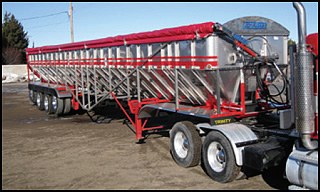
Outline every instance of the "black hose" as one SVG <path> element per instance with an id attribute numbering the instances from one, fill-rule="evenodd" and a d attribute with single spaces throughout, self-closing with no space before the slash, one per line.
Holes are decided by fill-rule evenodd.
<path id="1" fill-rule="evenodd" d="M 286 77 L 280 69 L 276 63 L 271 63 L 277 70 L 280 74 L 283 80 L 283 87 L 282 89 L 278 94 L 274 95 L 269 95 L 273 97 L 281 95 L 285 90 L 287 86 Z"/>
<path id="2" fill-rule="evenodd" d="M 282 71 L 279 69 L 278 65 L 272 62 L 271 64 L 275 67 L 280 74 L 283 80 L 283 86 L 281 92 L 278 88 L 278 87 L 273 84 L 272 84 L 276 89 L 278 93 L 276 94 L 271 94 L 269 88 L 267 87 L 269 86 L 264 83 L 264 79 L 261 78 L 260 68 L 262 65 L 262 63 L 258 63 L 256 66 L 255 71 L 256 78 L 258 86 L 260 89 L 260 93 L 262 98 L 268 101 L 268 98 L 274 102 L 275 102 L 278 104 L 285 104 L 288 102 L 284 102 L 281 96 L 281 95 L 285 90 L 287 85 L 286 78 Z M 280 96 L 281 102 L 277 101 L 274 97 L 278 97 L 276 96 Z"/>

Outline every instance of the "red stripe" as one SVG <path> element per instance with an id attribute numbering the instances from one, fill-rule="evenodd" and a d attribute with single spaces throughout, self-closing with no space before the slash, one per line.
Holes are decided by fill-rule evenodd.
<path id="1" fill-rule="evenodd" d="M 116 60 L 145 60 L 149 58 L 147 57 L 143 58 L 104 58 L 86 59 L 73 59 L 55 60 L 43 60 L 39 61 L 37 60 L 37 62 L 46 62 L 51 61 L 51 62 L 56 61 L 60 62 L 81 61 L 98 61 L 96 60 L 104 61 L 106 59 L 107 61 Z M 165 57 L 153 57 L 152 60 L 159 59 L 218 59 L 218 57 L 216 56 L 183 56 L 177 57 L 167 56 Z M 36 62 L 36 61 L 29 61 L 32 62 Z"/>
<path id="2" fill-rule="evenodd" d="M 107 65 L 111 65 L 116 67 L 121 66 L 134 66 L 132 67 L 140 66 L 145 63 L 145 66 L 169 66 L 171 69 L 175 66 L 185 66 L 186 68 L 190 68 L 194 66 L 196 67 L 200 67 L 200 69 L 205 69 L 209 64 L 213 67 L 218 66 L 218 61 L 197 61 L 200 60 L 204 60 L 213 59 L 217 60 L 219 58 L 216 56 L 184 56 L 178 57 L 168 56 L 166 57 L 155 57 L 151 59 L 146 64 L 145 61 L 148 58 L 110 58 L 104 59 L 100 58 L 94 59 L 83 59 L 61 60 L 57 60 L 31 61 L 29 65 L 59 65 L 57 66 L 66 65 L 105 65 L 105 62 L 107 62 Z M 158 61 L 161 60 L 170 60 L 172 61 Z M 192 62 L 191 59 L 197 60 Z"/>
<path id="3" fill-rule="evenodd" d="M 150 61 L 146 63 L 142 61 L 134 62 L 136 61 L 130 61 L 132 62 L 126 61 L 109 62 L 111 61 L 107 62 L 108 66 L 116 66 L 114 67 L 121 66 L 131 66 L 135 67 L 138 66 L 142 66 L 144 63 L 144 66 L 173 66 L 171 67 L 178 66 L 185 66 L 186 68 L 195 67 L 200 67 L 200 69 L 203 69 L 209 65 L 211 65 L 211 67 L 215 67 L 218 66 L 218 61 Z M 69 62 L 69 64 L 70 65 L 74 66 L 75 65 L 93 65 L 104 66 L 106 62 Z M 31 66 L 36 65 L 54 65 L 63 66 L 68 65 L 68 62 L 63 62 L 65 63 L 30 63 Z"/>

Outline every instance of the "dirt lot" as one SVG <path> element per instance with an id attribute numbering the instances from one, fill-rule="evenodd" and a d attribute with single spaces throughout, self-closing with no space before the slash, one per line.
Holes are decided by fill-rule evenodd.
<path id="1" fill-rule="evenodd" d="M 194 189 L 221 190 L 276 189 L 268 184 L 260 174 L 256 174 L 246 179 L 238 180 L 225 184 L 219 183 L 210 179 L 200 166 L 189 168 L 182 168 L 173 161 L 169 151 L 169 141 L 168 132 L 164 131 L 149 135 L 144 144 L 137 144 L 133 132 L 123 123 L 125 118 L 118 109 L 112 109 L 110 116 L 116 117 L 109 123 L 98 124 L 90 120 L 86 113 L 69 115 L 63 117 L 49 116 L 39 110 L 29 101 L 26 83 L 13 83 L 9 84 L 2 84 L 2 189 Z"/>

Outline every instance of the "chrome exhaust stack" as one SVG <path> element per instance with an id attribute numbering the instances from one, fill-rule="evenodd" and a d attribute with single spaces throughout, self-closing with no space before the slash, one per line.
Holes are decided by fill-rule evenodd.
<path id="1" fill-rule="evenodd" d="M 296 116 L 295 121 L 297 132 L 301 135 L 301 139 L 304 147 L 311 150 L 318 148 L 318 141 L 311 141 L 311 137 L 310 134 L 314 132 L 315 120 L 315 116 L 313 106 L 313 84 L 312 61 L 312 57 L 311 53 L 307 51 L 306 38 L 306 15 L 304 7 L 300 2 L 294 2 L 293 5 L 297 12 L 298 16 L 298 27 L 299 45 L 297 56 L 296 63 L 294 67 L 294 73 L 295 79 L 294 83 L 295 89 L 294 93 L 295 101 L 295 112 Z"/>

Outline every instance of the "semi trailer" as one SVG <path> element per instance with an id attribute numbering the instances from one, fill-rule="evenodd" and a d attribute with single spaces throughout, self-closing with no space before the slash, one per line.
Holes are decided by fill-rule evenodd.
<path id="1" fill-rule="evenodd" d="M 202 164 L 208 176 L 216 181 L 225 183 L 241 177 L 243 168 L 265 171 L 275 168 L 282 168 L 278 174 L 291 183 L 290 189 L 303 188 L 318 189 L 318 105 L 317 101 L 318 79 L 318 33 L 306 36 L 305 10 L 301 3 L 292 3 L 297 12 L 299 39 L 298 46 L 293 45 L 288 48 L 288 39 L 289 31 L 277 22 L 263 17 L 244 17 L 235 19 L 223 24 L 211 22 L 112 37 L 80 42 L 31 48 L 27 48 L 28 72 L 28 87 L 30 100 L 40 109 L 49 114 L 64 115 L 73 110 L 91 111 L 103 106 L 112 107 L 116 104 L 120 107 L 135 128 L 136 140 L 143 141 L 149 130 L 168 129 L 170 136 L 170 152 L 174 160 L 179 166 L 187 168 Z"/>

